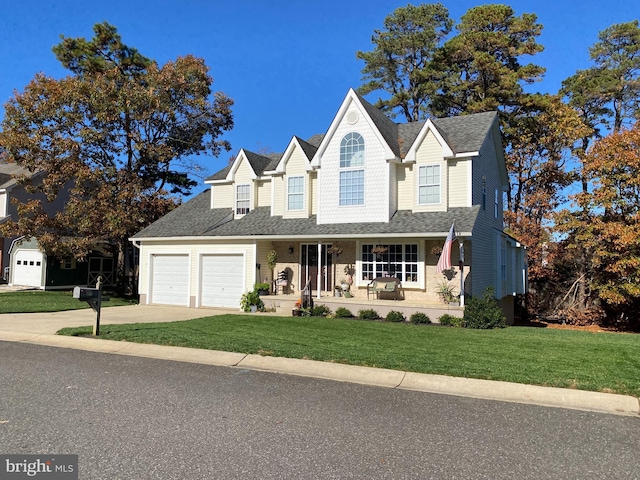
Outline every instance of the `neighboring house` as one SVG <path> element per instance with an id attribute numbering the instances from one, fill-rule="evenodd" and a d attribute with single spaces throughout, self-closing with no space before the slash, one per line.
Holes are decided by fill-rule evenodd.
<path id="1" fill-rule="evenodd" d="M 74 258 L 61 259 L 46 255 L 40 248 L 37 241 L 33 238 L 27 239 L 20 237 L 12 241 L 9 251 L 9 255 L 11 260 L 8 278 L 9 285 L 31 286 L 45 290 L 62 289 L 68 289 L 78 285 L 94 287 L 100 276 L 103 286 L 115 286 L 115 272 L 113 256 L 105 249 L 97 249 L 89 254 L 83 261 L 79 261 Z"/>
<path id="2" fill-rule="evenodd" d="M 49 257 L 42 252 L 35 239 L 15 238 L 0 238 L 0 261 L 2 281 L 7 282 L 11 285 L 29 286 L 43 289 L 68 288 L 77 285 L 94 285 L 97 275 L 102 275 L 105 285 L 113 284 L 113 258 L 98 248 L 83 263 L 74 259 L 58 259 Z M 47 214 L 52 215 L 62 210 L 68 197 L 64 191 L 51 203 L 47 201 L 44 195 L 29 193 L 18 181 L 19 177 L 26 176 L 33 182 L 39 182 L 42 172 L 33 173 L 15 164 L 7 163 L 0 163 L 0 223 L 18 219 L 18 210 L 11 200 L 15 198 L 23 203 L 39 197 Z"/>
<path id="3" fill-rule="evenodd" d="M 209 306 L 238 307 L 242 293 L 253 288 L 254 281 L 272 281 L 265 254 L 274 249 L 278 255 L 275 272 L 286 271 L 296 294 L 309 282 L 315 296 L 332 290 L 345 276 L 344 267 L 352 267 L 354 296 L 366 299 L 366 286 L 375 277 L 389 275 L 400 279 L 404 298 L 430 305 L 439 301 L 437 287 L 445 280 L 459 286 L 458 249 L 454 244 L 451 270 L 444 275 L 435 273 L 439 254 L 452 223 L 464 247 L 464 294 L 481 296 L 490 285 L 511 318 L 515 295 L 526 292 L 525 249 L 503 231 L 503 192 L 509 187 L 497 114 L 492 112 L 403 124 L 393 122 L 354 91 L 350 89 L 325 135 L 317 135 L 305 141 L 294 136 L 284 153 L 261 155 L 242 149 L 231 164 L 204 181 L 211 187 L 135 235 L 132 240 L 140 249 L 140 303 L 171 304 L 194 307 Z"/>

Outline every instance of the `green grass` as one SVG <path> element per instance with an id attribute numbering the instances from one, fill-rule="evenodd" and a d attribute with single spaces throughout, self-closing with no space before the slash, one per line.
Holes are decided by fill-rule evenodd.
<path id="1" fill-rule="evenodd" d="M 473 330 L 432 326 L 306 317 L 281 317 L 246 315 L 222 315 L 181 322 L 145 324 L 107 325 L 102 327 L 101 338 L 128 341 L 317 360 L 418 372 L 627 394 L 640 397 L 640 335 L 571 331 L 524 327 L 489 330 Z M 66 335 L 91 335 L 91 327 L 62 329 L 59 333 Z"/>
<path id="2" fill-rule="evenodd" d="M 51 312 L 90 308 L 87 302 L 72 298 L 72 292 L 68 291 L 42 291 L 21 291 L 0 293 L 0 314 L 11 313 L 24 313 Z M 109 301 L 103 302 L 102 306 L 106 307 L 111 306 L 119 306 L 132 304 L 131 300 L 116 297 L 106 293 L 104 294 L 110 297 Z"/>

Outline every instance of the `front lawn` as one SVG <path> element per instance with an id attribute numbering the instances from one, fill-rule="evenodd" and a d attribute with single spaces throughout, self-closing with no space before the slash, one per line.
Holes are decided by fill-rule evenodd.
<path id="1" fill-rule="evenodd" d="M 418 372 L 627 394 L 640 397 L 640 335 L 571 331 L 526 327 L 514 327 L 492 330 L 472 330 L 459 328 L 309 317 L 278 317 L 254 315 L 223 315 L 180 322 L 102 326 L 100 338 L 127 341 L 317 360 Z M 91 327 L 62 329 L 59 333 L 66 335 L 91 335 Z"/>
<path id="2" fill-rule="evenodd" d="M 0 293 L 0 314 L 9 313 L 24 313 L 51 312 L 90 308 L 87 302 L 72 298 L 72 292 L 68 291 L 46 291 L 39 290 L 35 291 L 21 291 Z M 104 295 L 110 297 L 110 300 L 102 303 L 102 307 L 127 305 L 138 302 L 127 299 L 121 298 L 105 293 Z"/>

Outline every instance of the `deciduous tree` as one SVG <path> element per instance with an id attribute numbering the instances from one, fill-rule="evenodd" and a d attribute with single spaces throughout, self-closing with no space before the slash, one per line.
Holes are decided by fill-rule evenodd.
<path id="1" fill-rule="evenodd" d="M 558 228 L 569 236 L 569 245 L 575 248 L 587 248 L 590 253 L 590 260 L 594 268 L 591 289 L 611 314 L 638 315 L 640 306 L 640 125 L 636 124 L 633 128 L 614 133 L 598 141 L 584 158 L 584 174 L 593 187 L 590 191 L 575 195 L 578 211 L 563 211 Z M 588 217 L 582 215 L 583 210 L 590 212 Z"/>
<path id="2" fill-rule="evenodd" d="M 59 60 L 73 74 L 58 80 L 39 74 L 6 104 L 0 140 L 11 160 L 32 171 L 45 171 L 41 184 L 31 186 L 31 190 L 44 192 L 52 202 L 62 190 L 69 189 L 70 199 L 62 211 L 53 217 L 45 215 L 41 202 L 33 201 L 18 205 L 20 220 L 2 225 L 4 235 L 27 235 L 35 237 L 48 254 L 84 258 L 99 242 L 105 242 L 117 252 L 119 271 L 122 275 L 129 237 L 161 216 L 174 206 L 179 194 L 187 194 L 196 183 L 190 177 L 195 165 L 192 159 L 197 154 L 217 155 L 230 145 L 219 137 L 233 126 L 231 108 L 233 101 L 220 92 L 212 94 L 212 79 L 203 60 L 189 55 L 180 57 L 161 66 L 123 43 L 115 27 L 103 22 L 94 26 L 94 39 L 64 38 L 53 50 Z"/>

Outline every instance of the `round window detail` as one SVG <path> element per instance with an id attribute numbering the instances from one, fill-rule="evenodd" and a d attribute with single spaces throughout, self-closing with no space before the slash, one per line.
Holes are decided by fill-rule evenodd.
<path id="1" fill-rule="evenodd" d="M 347 122 L 351 125 L 352 125 L 356 124 L 359 118 L 359 115 L 357 111 L 349 111 L 347 114 Z"/>

